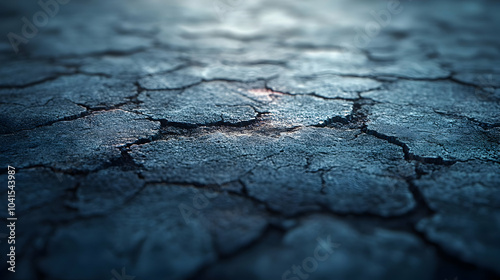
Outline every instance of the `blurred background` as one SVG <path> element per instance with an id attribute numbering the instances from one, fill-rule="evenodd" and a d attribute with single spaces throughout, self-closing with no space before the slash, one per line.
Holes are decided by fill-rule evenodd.
<path id="1" fill-rule="evenodd" d="M 18 207 L 16 274 L 6 271 L 7 230 L 0 231 L 1 279 L 220 279 L 325 279 L 500 279 L 499 125 L 500 75 L 500 1 L 472 1 L 222 0 L 145 1 L 43 0 L 39 1 L 3 1 L 0 6 L 0 128 L 2 148 L 1 164 L 19 166 Z M 238 176 L 257 160 L 252 156 L 261 153 L 275 160 L 248 178 Z M 324 186 L 333 186 L 338 200 L 323 200 L 309 193 L 323 191 Z M 239 108 L 225 85 L 235 83 L 229 90 L 258 109 Z M 144 151 L 133 146 L 164 139 L 167 144 Z M 273 139 L 299 128 L 305 132 L 275 143 Z M 249 139 L 224 137 L 240 128 Z M 317 134 L 310 129 L 326 126 L 334 130 Z M 332 159 L 320 144 L 339 152 Z M 303 169 L 285 165 L 304 160 Z M 206 82 L 221 83 L 211 88 L 197 87 Z M 307 95 L 303 101 L 282 101 Z M 321 173 L 321 177 L 309 180 L 310 174 Z M 5 185 L 0 199 L 7 202 Z M 265 154 L 268 147 L 279 155 Z M 171 96 L 188 95 L 180 101 Z M 323 107 L 322 101 L 336 103 Z"/>

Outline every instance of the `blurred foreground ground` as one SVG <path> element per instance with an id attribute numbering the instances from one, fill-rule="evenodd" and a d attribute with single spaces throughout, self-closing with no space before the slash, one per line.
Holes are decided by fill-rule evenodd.
<path id="1" fill-rule="evenodd" d="M 1 279 L 188 279 L 192 280 L 353 279 L 500 279 L 500 18 L 499 1 L 401 1 L 398 5 L 388 1 L 228 1 L 72 1 L 64 5 L 42 6 L 11 1 L 1 4 L 0 79 L 0 164 L 16 167 L 16 274 L 7 271 L 7 228 L 0 229 Z M 1 217 L 7 218 L 7 172 L 4 168 L 2 177 Z"/>

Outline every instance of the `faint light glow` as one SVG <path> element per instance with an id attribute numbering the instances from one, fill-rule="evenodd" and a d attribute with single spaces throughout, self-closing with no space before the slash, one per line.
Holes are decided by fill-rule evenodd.
<path id="1" fill-rule="evenodd" d="M 273 91 L 269 89 L 262 88 L 260 89 L 254 89 L 248 90 L 248 93 L 250 93 L 251 97 L 260 101 L 266 102 L 270 102 L 278 98 L 278 97 L 283 95 L 283 93 L 275 91 Z"/>

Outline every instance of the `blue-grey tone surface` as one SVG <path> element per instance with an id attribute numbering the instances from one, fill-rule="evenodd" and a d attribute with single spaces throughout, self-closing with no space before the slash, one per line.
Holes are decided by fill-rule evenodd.
<path id="1" fill-rule="evenodd" d="M 500 279 L 500 1 L 464 1 L 190 0 L 168 1 L 152 0 L 68 1 L 44 0 L 27 3 L 10 1 L 0 4 L 0 153 L 1 174 L 0 217 L 7 218 L 7 164 L 16 167 L 16 273 L 7 271 L 7 227 L 0 226 L 0 279 L 95 280 L 211 280 L 364 280 L 401 279 L 430 280 Z"/>

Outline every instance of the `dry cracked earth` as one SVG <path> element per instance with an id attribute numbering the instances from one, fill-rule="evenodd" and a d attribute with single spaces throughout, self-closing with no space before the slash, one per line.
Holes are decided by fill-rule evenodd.
<path id="1" fill-rule="evenodd" d="M 225 280 L 320 279 L 500 279 L 500 16 L 499 1 L 402 1 L 396 6 L 387 1 L 238 1 L 234 0 L 178 1 L 72 1 L 59 7 L 36 32 L 25 28 L 32 37 L 13 47 L 5 35 L 0 43 L 0 161 L 2 166 L 1 218 L 7 218 L 7 164 L 16 167 L 16 273 L 7 272 L 7 228 L 0 229 L 1 279 L 149 279 Z M 23 35 L 23 16 L 30 20 L 42 7 L 35 3 L 1 3 L 1 33 Z"/>

